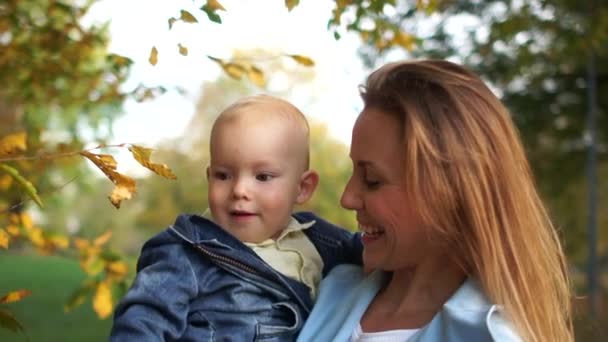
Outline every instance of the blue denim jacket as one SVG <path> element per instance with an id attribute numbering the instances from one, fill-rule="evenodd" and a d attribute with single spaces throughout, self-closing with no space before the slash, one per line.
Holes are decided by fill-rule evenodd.
<path id="1" fill-rule="evenodd" d="M 144 243 L 137 267 L 137 275 L 130 289 L 115 310 L 110 341 L 234 341 L 294 341 L 313 305 L 308 286 L 276 272 L 247 246 L 212 222 L 198 215 L 180 215 L 174 225 Z M 324 261 L 323 277 L 339 263 L 350 263 L 361 264 L 362 245 L 358 234 L 352 234 L 329 223 L 310 213 L 299 213 L 292 215 L 300 222 L 317 221 L 314 225 L 304 231 L 316 248 Z"/>

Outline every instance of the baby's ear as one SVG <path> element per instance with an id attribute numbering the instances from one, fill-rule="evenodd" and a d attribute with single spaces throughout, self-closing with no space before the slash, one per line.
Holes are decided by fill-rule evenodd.
<path id="1" fill-rule="evenodd" d="M 319 180 L 319 176 L 317 172 L 313 170 L 306 170 L 302 175 L 300 180 L 298 196 L 296 198 L 296 203 L 302 205 L 311 198 L 318 184 Z"/>

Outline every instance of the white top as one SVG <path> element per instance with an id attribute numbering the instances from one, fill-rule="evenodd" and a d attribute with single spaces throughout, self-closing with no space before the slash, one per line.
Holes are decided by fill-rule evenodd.
<path id="1" fill-rule="evenodd" d="M 403 342 L 408 340 L 412 336 L 420 329 L 407 329 L 391 330 L 379 332 L 363 332 L 360 324 L 358 324 L 357 327 L 351 336 L 348 342 Z"/>

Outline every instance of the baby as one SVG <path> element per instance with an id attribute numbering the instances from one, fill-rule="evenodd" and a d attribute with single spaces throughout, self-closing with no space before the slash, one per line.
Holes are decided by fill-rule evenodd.
<path id="1" fill-rule="evenodd" d="M 362 247 L 359 236 L 337 227 L 310 213 L 292 213 L 295 205 L 304 203 L 310 199 L 318 183 L 319 175 L 309 168 L 309 127 L 305 117 L 294 105 L 266 94 L 241 99 L 223 111 L 213 125 L 210 140 L 210 164 L 207 169 L 209 209 L 202 215 L 180 215 L 172 226 L 145 243 L 138 261 L 137 275 L 131 288 L 116 308 L 110 341 L 144 341 L 177 340 L 198 341 L 229 340 L 250 341 L 268 339 L 275 341 L 294 341 L 312 307 L 320 279 L 339 263 L 361 263 Z"/>

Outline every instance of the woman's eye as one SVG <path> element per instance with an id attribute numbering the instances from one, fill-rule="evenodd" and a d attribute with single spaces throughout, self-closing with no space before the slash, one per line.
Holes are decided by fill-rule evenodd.
<path id="1" fill-rule="evenodd" d="M 273 177 L 272 175 L 266 174 L 260 174 L 256 176 L 257 181 L 266 182 L 272 179 Z"/>
<path id="2" fill-rule="evenodd" d="M 373 189 L 377 188 L 380 184 L 380 181 L 374 180 L 364 180 L 364 182 L 365 186 L 369 189 Z"/>

